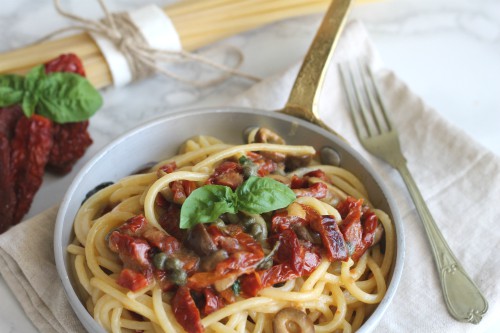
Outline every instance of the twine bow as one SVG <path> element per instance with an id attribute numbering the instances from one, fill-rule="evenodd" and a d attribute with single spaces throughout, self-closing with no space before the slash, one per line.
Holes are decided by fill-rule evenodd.
<path id="1" fill-rule="evenodd" d="M 65 11 L 61 6 L 60 0 L 54 0 L 54 5 L 59 14 L 81 24 L 58 30 L 37 41 L 37 43 L 44 41 L 69 30 L 81 30 L 98 35 L 112 42 L 115 46 L 126 58 L 134 80 L 142 79 L 152 74 L 157 73 L 184 83 L 200 87 L 210 86 L 222 82 L 233 75 L 259 82 L 259 78 L 237 70 L 243 61 L 243 56 L 240 50 L 226 46 L 236 52 L 238 59 L 237 63 L 233 68 L 213 61 L 203 56 L 183 50 L 175 51 L 163 50 L 150 47 L 145 39 L 130 18 L 129 13 L 111 13 L 103 0 L 97 0 L 105 15 L 103 19 L 99 21 L 90 20 Z M 224 73 L 216 78 L 202 81 L 187 79 L 167 69 L 165 65 L 169 64 L 189 61 L 209 66 Z"/>

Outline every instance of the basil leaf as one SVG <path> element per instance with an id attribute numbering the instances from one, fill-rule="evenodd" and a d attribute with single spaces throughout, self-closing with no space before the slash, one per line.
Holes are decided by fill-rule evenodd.
<path id="1" fill-rule="evenodd" d="M 4 107 L 19 103 L 22 101 L 24 92 L 24 77 L 17 75 L 2 75 L 0 78 L 0 107 Z"/>
<path id="2" fill-rule="evenodd" d="M 236 199 L 233 191 L 229 187 L 220 185 L 205 185 L 192 192 L 186 199 L 181 208 L 180 221 L 180 228 L 185 229 L 190 228 L 199 223 L 205 223 L 212 222 L 222 214 L 228 212 L 233 214 L 237 212 L 235 204 Z"/>
<path id="3" fill-rule="evenodd" d="M 23 112 L 27 117 L 31 117 L 35 112 L 40 96 L 38 92 L 39 86 L 44 77 L 46 76 L 43 64 L 33 68 L 29 71 L 25 77 L 24 84 L 24 94 L 21 105 Z"/>
<path id="4" fill-rule="evenodd" d="M 287 186 L 271 178 L 259 177 L 253 176 L 236 189 L 238 209 L 251 214 L 259 214 L 286 207 L 294 201 L 296 197 L 294 192 Z"/>
<path id="5" fill-rule="evenodd" d="M 47 76 L 45 73 L 45 69 L 44 65 L 38 65 L 30 70 L 26 75 L 25 78 L 25 83 L 24 88 L 27 90 L 32 91 L 36 90 L 37 85 L 40 80 Z"/>
<path id="6" fill-rule="evenodd" d="M 88 80 L 74 73 L 58 72 L 46 76 L 39 80 L 36 92 L 39 103 L 37 111 L 41 115 L 51 119 L 58 123 L 74 122 L 87 120 L 101 107 L 103 102 L 101 96 Z"/>
<path id="7" fill-rule="evenodd" d="M 23 93 L 22 91 L 18 91 L 12 88 L 8 87 L 4 87 L 0 86 L 0 107 L 6 107 L 11 105 L 20 103 L 22 101 L 23 97 Z"/>
<path id="8" fill-rule="evenodd" d="M 28 118 L 32 116 L 35 112 L 35 108 L 37 104 L 38 100 L 37 101 L 37 96 L 33 94 L 29 91 L 26 91 L 24 94 L 21 105 L 22 107 L 23 112 Z"/>

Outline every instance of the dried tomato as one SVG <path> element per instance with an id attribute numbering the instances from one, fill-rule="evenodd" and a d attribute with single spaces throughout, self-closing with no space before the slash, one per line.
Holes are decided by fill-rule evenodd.
<path id="1" fill-rule="evenodd" d="M 343 221 L 340 227 L 349 250 L 351 258 L 355 260 L 359 259 L 364 253 L 373 243 L 374 236 L 378 223 L 378 218 L 371 210 L 362 207 L 363 199 L 357 200 L 349 196 L 345 201 L 341 202 L 338 206 L 338 210 L 343 217 Z"/>
<path id="2" fill-rule="evenodd" d="M 228 278 L 235 278 L 249 272 L 253 271 L 264 255 L 261 245 L 251 236 L 243 231 L 239 226 L 231 225 L 227 227 L 222 231 L 216 225 L 207 227 L 207 231 L 214 242 L 217 246 L 217 248 L 225 251 L 229 254 L 228 258 L 221 261 L 216 265 L 215 270 L 208 272 L 197 272 L 188 278 L 188 286 L 193 289 L 200 290 L 211 285 L 220 280 Z"/>
<path id="3" fill-rule="evenodd" d="M 11 164 L 11 141 L 15 131 L 16 124 L 22 116 L 22 112 L 20 106 L 14 106 L 0 109 L 0 190 L 0 233 L 1 233 L 8 229 L 12 222 L 16 202 L 15 185 L 14 173 Z"/>
<path id="4" fill-rule="evenodd" d="M 92 141 L 87 131 L 88 121 L 64 124 L 53 124 L 51 120 L 36 114 L 29 118 L 23 116 L 20 106 L 14 106 L 0 109 L 0 189 L 0 234 L 12 225 L 18 223 L 28 211 L 35 195 L 42 183 L 44 171 L 47 166 L 58 173 L 68 173 L 86 150 Z M 65 71 L 85 76 L 82 64 L 79 58 L 73 54 L 65 54 L 44 64 L 46 73 Z"/>
<path id="5" fill-rule="evenodd" d="M 136 291 L 146 287 L 149 283 L 148 278 L 143 274 L 130 269 L 125 268 L 121 272 L 117 280 L 117 284 L 132 291 Z"/>
<path id="6" fill-rule="evenodd" d="M 63 54 L 56 58 L 45 63 L 45 73 L 58 72 L 70 72 L 78 74 L 85 77 L 85 72 L 82 63 L 80 59 L 77 55 L 71 53 L 69 54 Z"/>
<path id="7" fill-rule="evenodd" d="M 329 261 L 334 262 L 332 261 L 346 260 L 348 255 L 346 243 L 340 230 L 333 216 L 326 215 L 322 216 L 318 216 L 310 220 L 311 229 L 319 233 L 321 237 L 323 245 L 326 250 L 326 255 Z"/>
<path id="8" fill-rule="evenodd" d="M 45 167 L 48 160 L 53 141 L 52 132 L 52 122 L 46 118 L 35 114 L 31 118 L 21 117 L 17 123 L 15 134 L 11 144 L 11 165 L 13 169 L 15 180 L 16 204 L 12 224 L 17 224 L 28 211 L 31 205 L 32 201 L 42 182 Z"/>
<path id="9" fill-rule="evenodd" d="M 204 329 L 201 322 L 201 318 L 200 313 L 190 293 L 190 289 L 181 285 L 177 291 L 173 298 L 171 303 L 172 305 L 174 315 L 178 322 L 183 327 L 186 332 L 191 333 L 203 333 Z"/>
<path id="10" fill-rule="evenodd" d="M 208 184 L 214 184 L 227 186 L 234 190 L 243 183 L 243 170 L 241 165 L 235 162 L 229 161 L 225 161 L 215 168 L 214 172 L 207 181 Z"/>
<path id="11" fill-rule="evenodd" d="M 53 132 L 54 140 L 54 145 L 50 153 L 49 162 L 47 166 L 50 171 L 60 174 L 66 174 L 71 171 L 76 162 L 81 158 L 87 149 L 92 144 L 92 140 L 87 130 L 89 123 L 88 121 L 81 121 L 81 122 L 61 124 L 55 123 Z"/>
<path id="12" fill-rule="evenodd" d="M 75 164 L 83 155 L 87 149 L 93 142 L 87 130 L 89 123 L 88 121 L 84 121 L 80 122 L 60 124 L 55 123 L 53 131 L 54 144 L 51 150 L 48 165 L 48 170 L 60 174 L 66 174 L 70 172 Z"/>
<path id="13" fill-rule="evenodd" d="M 83 155 L 87 149 L 93 142 L 87 130 L 89 123 L 87 121 L 73 123 L 59 124 L 54 124 L 54 144 L 51 151 L 48 165 L 48 169 L 53 172 L 60 174 L 65 174 L 70 172 L 75 164 Z M 71 72 L 85 77 L 85 74 L 81 60 L 74 54 L 64 54 L 50 61 L 45 64 L 45 69 L 46 73 L 59 72 Z"/>
<path id="14" fill-rule="evenodd" d="M 294 192 L 297 197 L 313 197 L 317 199 L 321 199 L 326 197 L 328 192 L 328 189 L 326 184 L 319 182 L 313 184 L 306 188 L 303 188 L 293 189 Z"/>
<path id="15" fill-rule="evenodd" d="M 213 289 L 209 288 L 204 288 L 203 292 L 205 303 L 202 309 L 202 312 L 205 316 L 210 314 L 225 306 L 224 298 L 217 294 Z"/>

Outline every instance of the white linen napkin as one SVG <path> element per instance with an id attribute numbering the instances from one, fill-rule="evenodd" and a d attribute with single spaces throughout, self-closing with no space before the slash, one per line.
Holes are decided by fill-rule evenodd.
<path id="1" fill-rule="evenodd" d="M 335 52 L 334 62 L 328 71 L 320 102 L 321 118 L 366 157 L 381 176 L 395 198 L 404 222 L 406 243 L 406 255 L 403 276 L 395 297 L 376 330 L 382 332 L 484 332 L 499 321 L 494 315 L 500 313 L 500 256 L 496 253 L 500 248 L 500 229 L 496 225 L 500 219 L 500 159 L 473 141 L 462 131 L 450 125 L 416 96 L 389 69 L 384 69 L 362 25 L 357 22 L 349 22 Z M 429 245 L 422 225 L 399 174 L 383 162 L 371 156 L 362 149 L 355 135 L 341 87 L 336 62 L 350 60 L 362 57 L 374 68 L 394 123 L 400 133 L 400 140 L 411 171 L 438 225 L 457 257 L 489 301 L 489 310 L 479 325 L 456 322 L 447 312 Z M 58 279 L 52 251 L 53 232 L 56 208 L 53 208 L 11 229 L 0 237 L 0 271 L 35 326 L 42 332 L 85 332 L 70 308 Z M 299 67 L 298 65 L 289 70 L 257 84 L 245 93 L 230 102 L 231 106 L 248 106 L 272 110 L 284 107 Z"/>

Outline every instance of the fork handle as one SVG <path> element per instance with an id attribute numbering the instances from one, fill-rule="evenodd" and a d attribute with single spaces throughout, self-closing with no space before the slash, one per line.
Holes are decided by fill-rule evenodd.
<path id="1" fill-rule="evenodd" d="M 481 321 L 488 308 L 488 304 L 481 292 L 468 275 L 455 257 L 437 226 L 415 182 L 407 167 L 405 162 L 400 162 L 396 167 L 403 179 L 413 200 L 420 218 L 424 225 L 430 243 L 439 275 L 445 301 L 449 312 L 456 320 L 477 324 Z"/>

